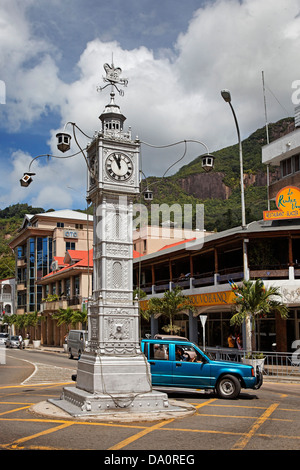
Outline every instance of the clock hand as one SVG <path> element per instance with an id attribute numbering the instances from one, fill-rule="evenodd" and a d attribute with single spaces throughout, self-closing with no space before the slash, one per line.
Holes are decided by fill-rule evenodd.
<path id="1" fill-rule="evenodd" d="M 119 169 L 121 168 L 120 159 L 120 155 L 118 158 L 114 153 L 114 158 L 117 164 Z"/>

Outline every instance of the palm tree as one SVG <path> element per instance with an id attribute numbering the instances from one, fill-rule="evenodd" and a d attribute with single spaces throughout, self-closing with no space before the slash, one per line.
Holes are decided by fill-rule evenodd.
<path id="1" fill-rule="evenodd" d="M 187 309 L 193 310 L 195 309 L 193 303 L 189 299 L 189 298 L 182 294 L 182 288 L 176 286 L 175 289 L 170 291 L 166 291 L 163 297 L 161 298 L 154 297 L 150 299 L 147 307 L 144 312 L 149 316 L 153 314 L 163 314 L 169 318 L 169 324 L 163 327 L 162 329 L 167 332 L 173 334 L 177 333 L 181 328 L 173 324 L 174 317 L 182 312 Z"/>
<path id="2" fill-rule="evenodd" d="M 37 339 L 36 336 L 37 332 L 36 327 L 38 324 L 40 318 L 43 318 L 38 316 L 38 311 L 35 311 L 27 314 L 24 314 L 24 327 L 33 327 L 34 329 L 34 340 Z"/>
<path id="3" fill-rule="evenodd" d="M 87 322 L 87 310 L 85 309 L 81 310 L 73 310 L 72 319 L 71 323 L 74 325 L 78 324 L 76 323 L 80 323 L 84 326 L 82 327 L 86 326 Z"/>
<path id="4" fill-rule="evenodd" d="M 53 318 L 57 320 L 57 326 L 60 326 L 66 323 L 68 331 L 70 324 L 74 326 L 79 322 L 83 323 L 87 321 L 87 313 L 85 312 L 80 312 L 71 308 L 72 307 L 68 307 L 65 309 L 61 308 L 52 315 L 52 319 Z"/>
<path id="5" fill-rule="evenodd" d="M 276 313 L 280 314 L 281 318 L 288 318 L 288 308 L 280 301 L 281 295 L 278 287 L 273 287 L 265 288 L 263 281 L 259 279 L 255 281 L 243 281 L 242 285 L 238 286 L 234 283 L 230 283 L 235 295 L 236 312 L 232 317 L 230 323 L 240 325 L 245 321 L 246 325 L 246 340 L 245 342 L 246 350 L 251 351 L 253 345 L 255 321 L 258 318 L 268 316 L 266 315 Z"/>

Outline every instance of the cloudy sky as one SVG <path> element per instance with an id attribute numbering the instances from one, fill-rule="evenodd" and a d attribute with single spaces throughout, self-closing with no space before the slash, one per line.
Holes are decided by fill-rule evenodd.
<path id="1" fill-rule="evenodd" d="M 46 209 L 85 208 L 86 169 L 83 157 L 79 156 L 70 159 L 38 158 L 30 167 L 36 174 L 34 181 L 28 188 L 20 187 L 19 180 L 35 156 L 42 154 L 61 155 L 56 148 L 55 134 L 69 121 L 75 122 L 88 136 L 100 129 L 99 116 L 109 101 L 109 89 L 97 93 L 97 86 L 103 85 L 104 63 L 111 63 L 113 54 L 114 64 L 122 68 L 122 76 L 129 80 L 124 96 L 115 98 L 126 118 L 125 127 L 131 126 L 133 135 L 153 145 L 165 145 L 183 140 L 194 139 L 205 143 L 211 152 L 236 143 L 237 135 L 230 108 L 221 98 L 220 89 L 229 88 L 243 139 L 265 124 L 265 118 L 262 81 L 262 70 L 265 78 L 268 123 L 294 114 L 293 94 L 300 78 L 299 52 L 300 48 L 300 0 L 108 0 L 0 0 L 0 170 L 0 209 L 20 201 Z M 143 172 L 147 175 L 160 175 L 183 154 L 183 145 L 164 150 L 157 150 L 142 144 Z M 171 169 L 175 171 L 205 151 L 203 145 L 191 144 L 185 159 Z M 80 143 L 84 144 L 88 141 L 83 136 Z"/>

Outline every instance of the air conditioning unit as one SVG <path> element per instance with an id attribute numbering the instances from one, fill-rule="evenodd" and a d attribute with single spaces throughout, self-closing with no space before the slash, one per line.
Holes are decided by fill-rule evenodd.
<path id="1" fill-rule="evenodd" d="M 59 268 L 58 262 L 59 261 L 55 260 L 51 263 L 51 269 L 53 272 L 58 270 Z"/>

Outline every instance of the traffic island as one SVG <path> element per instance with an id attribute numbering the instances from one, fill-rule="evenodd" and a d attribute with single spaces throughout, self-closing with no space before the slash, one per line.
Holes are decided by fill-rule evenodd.
<path id="1" fill-rule="evenodd" d="M 128 405 L 128 396 L 124 397 L 118 396 L 111 396 L 112 403 L 114 403 L 114 407 L 111 408 L 106 405 L 106 409 L 98 409 L 96 412 L 92 410 L 81 410 L 80 406 L 66 402 L 61 399 L 50 399 L 31 406 L 29 411 L 37 415 L 42 417 L 81 421 L 101 421 L 120 422 L 124 423 L 129 422 L 150 422 L 154 421 L 181 418 L 193 415 L 197 409 L 192 405 L 174 400 L 167 400 L 164 409 L 153 409 L 149 410 L 150 406 L 148 406 L 150 396 L 143 396 L 139 395 L 134 397 L 132 402 L 125 409 L 124 404 Z M 117 399 L 120 407 L 115 406 Z M 101 406 L 104 404 L 101 399 Z M 157 393 L 153 392 L 154 396 Z"/>

